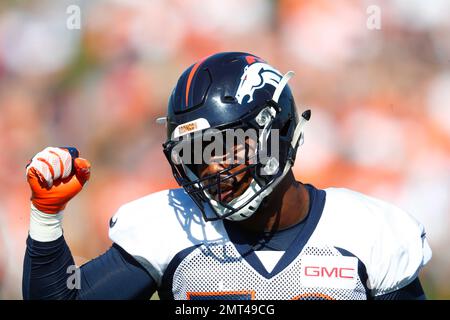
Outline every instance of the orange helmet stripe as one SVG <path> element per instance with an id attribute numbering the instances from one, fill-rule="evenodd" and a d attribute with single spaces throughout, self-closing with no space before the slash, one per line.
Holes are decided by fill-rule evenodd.
<path id="1" fill-rule="evenodd" d="M 188 106 L 188 102 L 189 92 L 192 80 L 196 72 L 199 67 L 203 62 L 205 59 L 205 58 L 201 60 L 194 65 L 189 74 L 186 87 L 185 99 L 185 103 L 186 107 Z"/>

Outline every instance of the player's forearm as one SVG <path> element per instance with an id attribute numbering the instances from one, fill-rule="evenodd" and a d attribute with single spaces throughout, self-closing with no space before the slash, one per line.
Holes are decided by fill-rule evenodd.
<path id="1" fill-rule="evenodd" d="M 29 236 L 27 240 L 27 244 L 24 261 L 23 274 L 23 299 L 74 299 L 76 296 L 76 290 L 70 290 L 67 284 L 67 280 L 70 275 L 66 272 L 70 266 L 74 266 L 74 261 L 69 248 L 66 243 L 64 238 L 61 224 L 63 215 L 62 211 L 56 214 L 47 214 L 38 210 L 32 203 L 31 206 Z"/>
<path id="2" fill-rule="evenodd" d="M 22 287 L 24 299 L 76 299 L 77 295 L 77 290 L 70 290 L 67 284 L 67 280 L 70 275 L 66 272 L 70 266 L 74 265 L 74 261 L 69 248 L 66 243 L 64 237 L 62 236 L 55 240 L 46 242 L 36 241 L 29 236 L 27 240 L 27 244 L 24 261 L 23 272 L 23 278 Z"/>
<path id="3" fill-rule="evenodd" d="M 61 225 L 63 213 L 53 214 L 46 214 L 38 210 L 32 205 L 31 209 L 30 230 L 25 254 L 23 274 L 23 299 L 149 299 L 156 288 L 156 284 L 148 273 L 128 254 L 118 246 L 114 245 L 102 255 L 90 261 L 78 269 L 71 268 L 75 264 L 69 248 L 64 239 Z M 74 273 L 77 269 L 78 275 Z"/>

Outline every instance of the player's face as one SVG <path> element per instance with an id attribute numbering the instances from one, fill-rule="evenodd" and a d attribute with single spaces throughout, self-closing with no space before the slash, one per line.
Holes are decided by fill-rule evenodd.
<path id="1" fill-rule="evenodd" d="M 256 143 L 250 141 L 247 137 L 245 144 L 235 145 L 231 150 L 227 150 L 221 157 L 212 157 L 208 163 L 196 166 L 196 173 L 200 179 L 217 173 L 233 165 L 231 164 L 238 165 L 229 169 L 228 173 L 220 177 L 222 178 L 231 177 L 221 182 L 220 187 L 221 191 L 220 196 L 216 187 L 212 187 L 208 191 L 215 200 L 227 203 L 239 196 L 243 194 L 250 184 L 253 178 L 252 177 L 248 170 L 244 170 L 249 163 L 251 156 L 254 152 Z M 210 181 L 204 181 L 208 184 L 215 184 L 216 180 L 210 179 Z M 229 158 L 232 154 L 233 158 Z"/>

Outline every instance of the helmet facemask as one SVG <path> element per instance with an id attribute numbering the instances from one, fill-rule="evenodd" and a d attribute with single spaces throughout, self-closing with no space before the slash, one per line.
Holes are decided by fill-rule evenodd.
<path id="1" fill-rule="evenodd" d="M 276 111 L 273 105 L 268 105 L 261 108 L 238 123 L 231 124 L 221 129 L 208 129 L 199 131 L 182 136 L 178 141 L 172 140 L 164 144 L 164 152 L 171 165 L 177 181 L 193 199 L 202 210 L 206 220 L 213 220 L 229 218 L 239 212 L 256 198 L 261 190 L 269 183 L 279 170 L 279 164 L 278 155 L 273 154 L 271 140 L 279 138 L 271 136 L 275 132 L 272 127 Z M 241 190 L 240 194 L 231 200 L 225 200 L 224 193 L 230 193 L 232 189 L 224 190 L 224 186 L 229 187 L 236 183 L 237 179 L 250 181 L 245 190 Z M 200 176 L 201 169 L 214 163 L 224 168 L 211 174 Z M 267 155 L 271 155 L 273 160 L 268 161 Z M 188 150 L 189 158 L 184 154 Z M 253 207 L 249 209 L 255 211 L 257 207 Z M 245 214 L 239 217 L 246 218 Z"/>

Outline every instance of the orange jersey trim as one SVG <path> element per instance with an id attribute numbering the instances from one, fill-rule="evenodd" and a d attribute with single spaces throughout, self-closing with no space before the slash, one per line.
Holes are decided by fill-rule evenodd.
<path id="1" fill-rule="evenodd" d="M 251 296 L 251 300 L 255 300 L 255 291 L 251 290 L 243 290 L 241 291 L 229 291 L 209 292 L 187 292 L 185 297 L 189 300 L 193 297 L 215 296 L 219 296 L 238 295 L 249 295 Z"/>
<path id="2" fill-rule="evenodd" d="M 327 295 L 320 293 L 306 293 L 304 294 L 303 294 L 296 296 L 290 300 L 301 300 L 305 298 L 321 298 L 327 300 L 337 300 Z"/>

